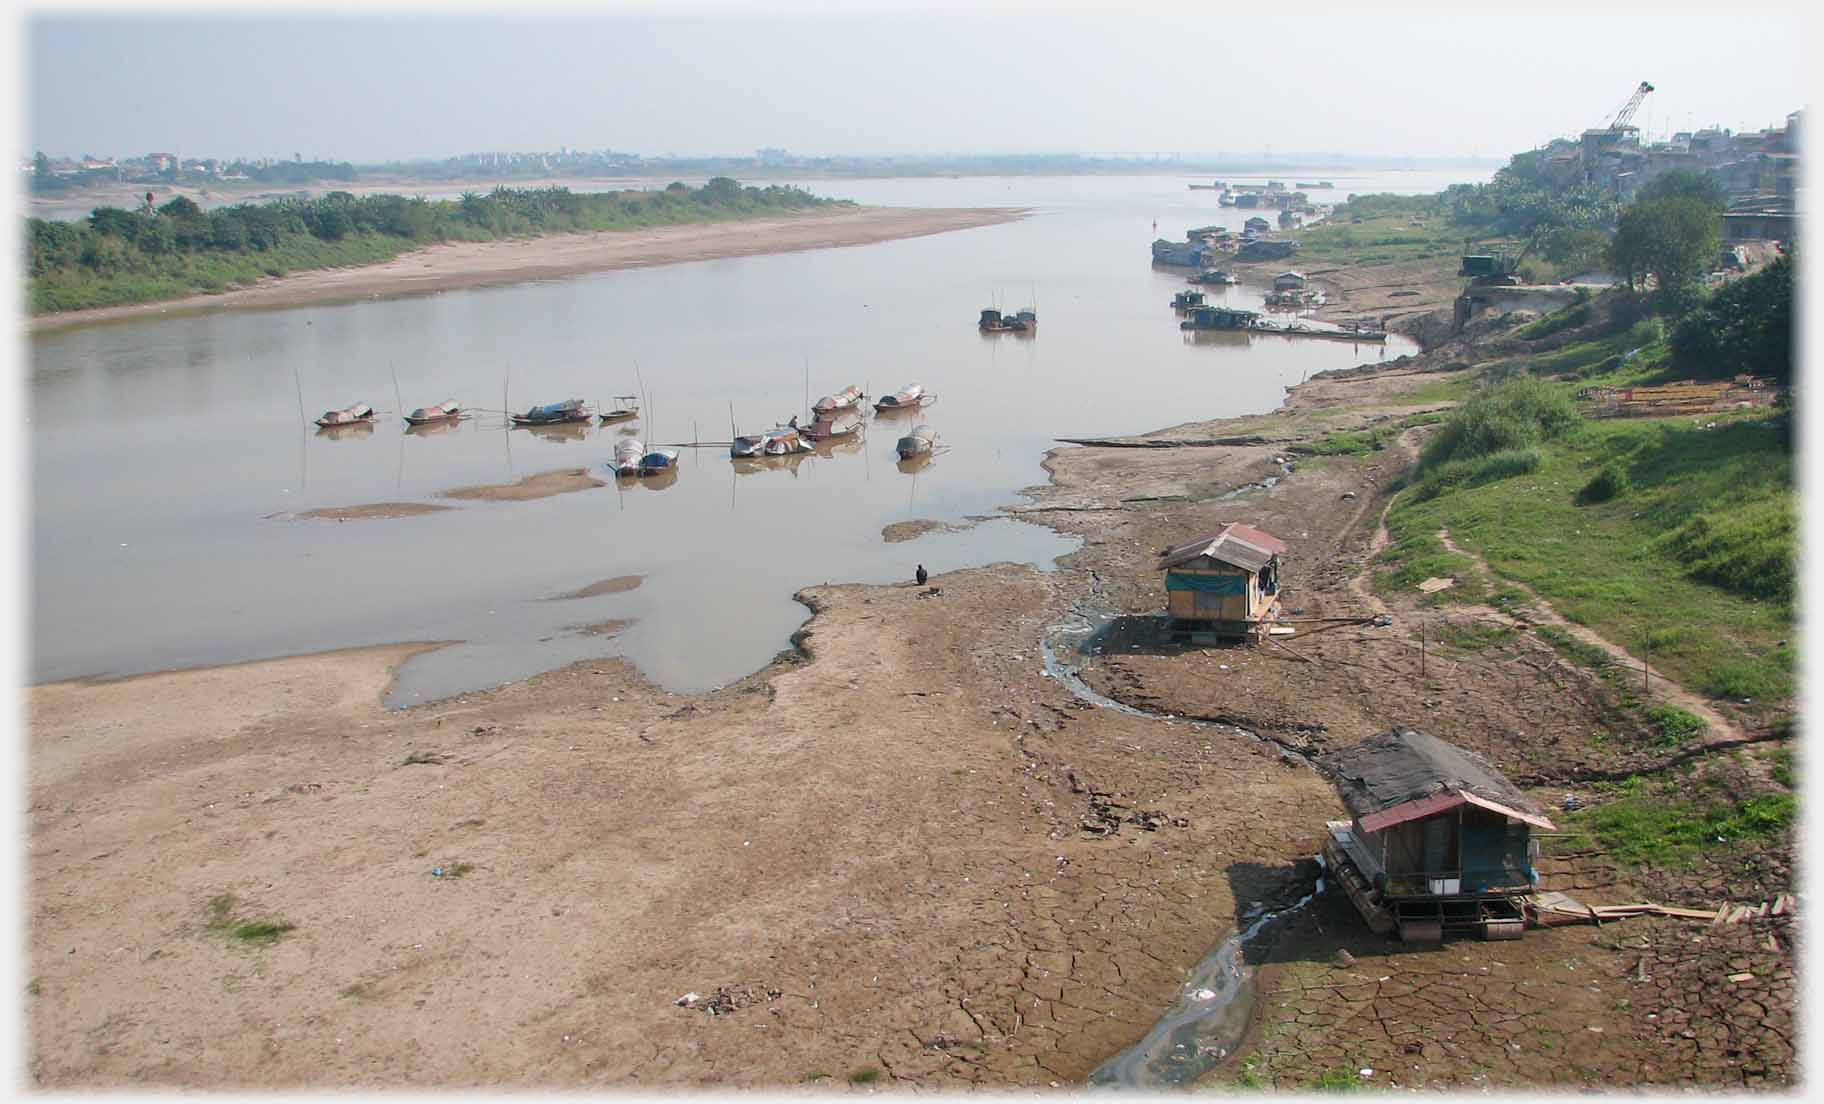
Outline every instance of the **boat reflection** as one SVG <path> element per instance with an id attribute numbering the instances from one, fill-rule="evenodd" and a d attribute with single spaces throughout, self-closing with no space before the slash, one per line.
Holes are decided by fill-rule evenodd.
<path id="1" fill-rule="evenodd" d="M 1186 344 L 1200 346 L 1247 347 L 1253 336 L 1249 330 L 1184 330 L 1183 339 Z"/>
<path id="2" fill-rule="evenodd" d="M 680 469 L 674 466 L 644 475 L 620 475 L 615 477 L 615 485 L 623 492 L 641 489 L 655 491 L 661 491 L 671 487 L 677 483 Z"/>
<path id="3" fill-rule="evenodd" d="M 753 475 L 771 471 L 788 471 L 795 476 L 799 467 L 812 453 L 806 452 L 790 453 L 792 454 L 731 458 L 731 466 L 738 475 Z"/>
<path id="4" fill-rule="evenodd" d="M 450 433 L 454 431 L 460 423 L 460 419 L 450 418 L 413 425 L 409 423 L 404 430 L 404 435 L 418 437 L 427 437 Z"/>
<path id="5" fill-rule="evenodd" d="M 372 420 L 368 420 L 339 425 L 319 425 L 314 436 L 335 440 L 372 436 L 376 424 Z"/>
<path id="6" fill-rule="evenodd" d="M 934 458 L 933 454 L 927 452 L 918 454 L 898 460 L 896 466 L 901 473 L 913 475 L 925 470 L 933 464 Z"/>
<path id="7" fill-rule="evenodd" d="M 863 447 L 863 435 L 858 433 L 812 442 L 815 454 L 826 458 L 844 454 L 852 455 L 860 452 Z"/>
<path id="8" fill-rule="evenodd" d="M 515 425 L 515 430 L 524 430 L 542 439 L 557 442 L 581 441 L 585 439 L 590 426 L 584 422 L 567 422 L 549 425 Z"/>

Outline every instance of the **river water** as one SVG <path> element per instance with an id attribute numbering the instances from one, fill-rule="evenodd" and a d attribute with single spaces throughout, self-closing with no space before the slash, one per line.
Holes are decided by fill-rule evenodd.
<path id="1" fill-rule="evenodd" d="M 622 654 L 664 687 L 687 692 L 723 685 L 766 664 L 807 614 L 790 596 L 805 584 L 909 580 L 917 563 L 936 573 L 1003 560 L 1048 568 L 1076 542 L 1007 517 L 894 545 L 880 529 L 912 518 L 956 522 L 990 513 L 1045 477 L 1038 464 L 1056 436 L 1131 434 L 1190 420 L 1270 411 L 1307 374 L 1412 352 L 1402 340 L 1382 346 L 1272 337 L 1216 343 L 1191 341 L 1168 305 L 1184 273 L 1150 266 L 1148 242 L 1208 223 L 1239 226 L 1252 212 L 1224 208 L 1177 176 L 925 180 L 802 181 L 816 192 L 890 206 L 1028 206 L 1031 218 L 997 226 L 860 247 L 709 261 L 353 304 L 128 321 L 30 339 L 32 678 L 37 681 L 211 664 L 402 640 L 461 641 L 408 662 L 390 700 L 399 706 L 514 680 L 579 659 Z M 648 442 L 727 441 L 731 417 L 747 433 L 803 411 L 808 365 L 810 398 L 855 382 L 878 394 L 916 380 L 938 397 L 917 419 L 938 430 L 940 454 L 913 470 L 892 452 L 908 421 L 873 421 L 864 443 L 798 461 L 736 467 L 723 448 L 686 449 L 675 480 L 619 487 L 602 469 L 623 431 Z M 595 402 L 644 387 L 651 405 L 638 422 L 565 434 L 513 429 L 489 415 L 440 432 L 407 434 L 393 412 L 370 431 L 324 436 L 299 418 L 358 401 L 395 412 L 394 371 L 406 409 L 447 399 L 498 411 L 506 381 L 513 409 L 577 396 Z M 439 492 L 573 466 L 593 469 L 608 485 L 529 502 L 442 501 Z M 1322 174 L 1340 187 L 1319 202 L 1367 191 L 1431 192 L 1475 174 Z M 460 508 L 407 518 L 340 522 L 289 517 L 305 510 L 392 501 L 441 502 Z M 1042 322 L 1035 337 L 978 334 L 978 310 L 1036 305 Z M 637 589 L 565 601 L 555 597 L 622 575 L 644 577 Z M 1261 288 L 1210 289 L 1212 301 L 1257 306 Z M 617 636 L 587 630 L 608 621 L 628 622 Z"/>

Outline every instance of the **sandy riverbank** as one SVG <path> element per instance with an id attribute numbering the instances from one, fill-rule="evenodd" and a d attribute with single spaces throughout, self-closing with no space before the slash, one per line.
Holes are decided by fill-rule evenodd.
<path id="1" fill-rule="evenodd" d="M 36 1086 L 773 1087 L 911 1082 L 923 1087 L 1072 1085 L 1143 1034 L 1178 995 L 1185 972 L 1264 904 L 1283 904 L 1307 890 L 1324 821 L 1343 814 L 1329 784 L 1277 753 L 1341 746 L 1395 721 L 1442 724 L 1552 802 L 1564 776 L 1639 765 L 1586 735 L 1605 722 L 1590 676 L 1524 636 L 1491 650 L 1418 649 L 1419 595 L 1382 595 L 1366 584 L 1387 494 L 1418 438 L 1364 456 L 1298 457 L 1300 444 L 1419 412 L 1468 347 L 1462 343 L 1364 372 L 1314 378 L 1271 415 L 1181 425 L 1144 437 L 1165 447 L 1060 449 L 1046 459 L 1051 481 L 1011 511 L 1085 538 L 1054 574 L 1001 564 L 933 577 L 938 595 L 910 586 L 809 587 L 800 649 L 721 692 L 666 694 L 619 661 L 588 661 L 503 688 L 390 713 L 379 705 L 392 673 L 417 645 L 28 689 L 29 1063 Z M 1644 1080 L 1726 1083 L 1670 1050 L 1630 986 L 1640 952 L 1595 927 L 1531 933 L 1521 942 L 1413 950 L 1369 934 L 1343 905 L 1320 902 L 1249 956 L 1261 972 L 1258 1034 L 1227 1061 L 1257 1052 L 1290 1089 L 1333 1069 L 1373 1066 L 1376 1084 L 1594 1086 Z M 1142 631 L 1164 596 L 1152 563 L 1158 548 L 1231 519 L 1258 523 L 1287 539 L 1286 602 L 1313 617 L 1387 611 L 1395 624 L 1293 639 L 1293 649 L 1160 646 Z M 1105 655 L 1085 666 L 1086 682 L 1151 717 L 1092 707 L 1042 670 L 1040 641 L 1079 611 L 1119 615 Z M 1686 929 L 1637 921 L 1624 932 L 1715 975 L 1732 955 L 1780 956 L 1731 943 L 1693 960 Z M 270 945 L 237 940 L 221 917 L 294 925 Z M 1757 1046 L 1747 1025 L 1716 1045 Z"/>
<path id="2" fill-rule="evenodd" d="M 103 321 L 227 309 L 270 308 L 340 302 L 562 278 L 593 272 L 722 258 L 869 244 L 1003 223 L 1026 217 L 1025 209 L 1003 208 L 926 209 L 864 207 L 815 210 L 777 217 L 632 230 L 559 235 L 525 240 L 436 244 L 375 265 L 305 271 L 262 281 L 252 287 L 167 301 L 33 316 L 26 322 L 29 332 L 44 332 Z"/>

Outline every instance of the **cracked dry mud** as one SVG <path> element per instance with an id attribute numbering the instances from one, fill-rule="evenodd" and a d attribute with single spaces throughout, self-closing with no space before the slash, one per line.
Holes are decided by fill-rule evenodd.
<path id="1" fill-rule="evenodd" d="M 1266 649 L 1111 650 L 1082 671 L 1100 692 L 1176 716 L 1161 721 L 1088 706 L 1042 672 L 1038 642 L 1085 602 L 1136 615 L 1162 604 L 1153 554 L 1182 534 L 1243 518 L 1287 538 L 1289 603 L 1315 616 L 1360 611 L 1359 574 L 1397 457 L 1305 461 L 1268 493 L 1220 497 L 1275 473 L 1286 443 L 1414 410 L 1404 393 L 1434 378 L 1397 366 L 1376 376 L 1312 380 L 1281 414 L 1167 430 L 1167 439 L 1258 438 L 1259 445 L 1060 451 L 1030 511 L 1087 541 L 1058 574 L 1002 565 L 942 575 L 937 596 L 913 587 L 813 587 L 799 654 L 711 695 L 669 695 L 618 661 L 586 662 L 499 689 L 387 713 L 379 702 L 408 645 L 28 690 L 28 1063 L 35 1086 L 514 1086 L 1071 1085 L 1140 1037 L 1172 1003 L 1188 970 L 1261 905 L 1285 904 L 1305 891 L 1324 821 L 1343 813 L 1327 783 L 1226 722 L 1311 752 L 1351 742 L 1396 721 L 1437 726 L 1552 802 L 1591 778 L 1664 764 L 1645 739 L 1592 747 L 1587 732 L 1607 722 L 1598 689 L 1522 635 L 1489 647 L 1427 650 L 1422 677 L 1411 602 L 1393 599 L 1394 626 L 1304 636 L 1293 645 L 1315 664 Z M 1345 903 L 1322 897 L 1248 951 L 1260 969 L 1257 1031 L 1215 1076 L 1231 1080 L 1249 1058 L 1274 1083 L 1296 1088 L 1350 1062 L 1402 1084 L 1791 1084 L 1794 957 L 1782 923 L 1717 928 L 1649 918 L 1420 951 L 1371 937 Z M 1762 852 L 1622 880 L 1602 861 L 1565 859 L 1561 886 L 1602 904 L 1642 898 L 1697 905 L 1791 888 L 1785 841 Z M 229 893 L 243 916 L 294 925 L 273 943 L 245 945 L 210 927 L 210 902 Z M 675 1002 L 690 991 L 728 1006 L 717 1016 Z"/>

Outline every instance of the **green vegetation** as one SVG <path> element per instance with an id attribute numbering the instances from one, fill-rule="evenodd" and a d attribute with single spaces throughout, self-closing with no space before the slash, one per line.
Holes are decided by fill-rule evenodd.
<path id="1" fill-rule="evenodd" d="M 1568 328 L 1578 327 L 1589 323 L 1593 313 L 1590 303 L 1592 296 L 1587 287 L 1578 287 L 1575 292 L 1576 298 L 1572 304 L 1546 315 L 1516 330 L 1514 335 L 1526 340 L 1536 340 Z"/>
<path id="2" fill-rule="evenodd" d="M 865 1067 L 851 1072 L 848 1079 L 850 1083 L 859 1085 L 870 1084 L 878 1080 L 881 1075 L 881 1071 L 873 1067 Z"/>
<path id="3" fill-rule="evenodd" d="M 1418 469 L 1423 473 L 1449 461 L 1465 462 L 1504 453 L 1518 453 L 1561 435 L 1579 419 L 1567 393 L 1534 380 L 1513 380 L 1474 396 L 1451 414 L 1422 449 Z M 1517 473 L 1537 467 L 1536 455 L 1528 461 L 1510 460 L 1509 465 Z"/>
<path id="4" fill-rule="evenodd" d="M 1260 1072 L 1264 1064 L 1259 1054 L 1251 1054 L 1240 1062 L 1235 1083 L 1240 1087 L 1250 1089 L 1260 1089 L 1265 1087 L 1265 1082 Z"/>
<path id="5" fill-rule="evenodd" d="M 1676 706 L 1662 705 L 1647 710 L 1647 718 L 1659 735 L 1661 742 L 1668 746 L 1678 746 L 1703 733 L 1708 727 L 1701 718 Z"/>
<path id="6" fill-rule="evenodd" d="M 1478 621 L 1474 622 L 1446 622 L 1438 626 L 1427 626 L 1426 631 L 1430 642 L 1448 648 L 1464 652 L 1478 652 L 1493 646 L 1507 643 L 1516 636 L 1517 630 L 1509 626 Z"/>
<path id="7" fill-rule="evenodd" d="M 1487 593 L 1466 558 L 1450 555 L 1436 535 L 1444 527 L 1461 547 L 1478 549 L 1498 573 L 1530 585 L 1565 616 L 1620 642 L 1648 639 L 1653 664 L 1694 691 L 1774 705 L 1792 694 L 1795 659 L 1792 648 L 1796 526 L 1791 453 L 1780 425 L 1740 418 L 1706 431 L 1682 419 L 1646 420 L 1579 421 L 1535 447 L 1540 463 L 1520 476 L 1453 477 L 1451 464 L 1442 465 L 1397 501 L 1387 520 L 1393 542 L 1383 558 L 1397 566 L 1384 585 L 1405 590 L 1429 576 L 1457 574 L 1459 586 L 1432 597 L 1437 601 L 1478 602 Z M 1582 498 L 1591 473 L 1612 465 L 1625 474 L 1632 489 L 1603 503 Z M 1541 627 L 1539 634 L 1564 652 L 1578 649 Z M 1606 666 L 1606 656 L 1577 657 L 1590 666 Z"/>
<path id="8" fill-rule="evenodd" d="M 469 193 L 454 201 L 334 192 L 320 199 L 237 205 L 205 212 L 182 196 L 153 211 L 98 207 L 85 222 L 26 220 L 29 310 L 40 313 L 150 301 L 222 289 L 297 270 L 380 262 L 429 243 L 453 240 L 473 241 L 735 219 L 804 209 L 834 203 L 790 186 L 746 187 L 720 176 L 695 190 L 676 183 L 663 190 L 577 194 L 562 188 L 496 190 L 486 195 Z"/>
<path id="9" fill-rule="evenodd" d="M 1685 374 L 1711 378 L 1750 373 L 1787 381 L 1792 373 L 1793 317 L 1792 311 L 1793 277 L 1791 256 L 1782 256 L 1756 274 L 1732 281 L 1698 303 L 1675 324 L 1671 340 L 1672 364 Z"/>
<path id="10" fill-rule="evenodd" d="M 401 760 L 401 766 L 418 765 L 439 765 L 447 762 L 447 756 L 437 751 L 414 750 Z"/>
<path id="11" fill-rule="evenodd" d="M 1604 465 L 1579 492 L 1577 500 L 1580 504 L 1607 502 L 1625 493 L 1629 486 L 1629 482 L 1625 469 L 1613 462 Z"/>
<path id="12" fill-rule="evenodd" d="M 1354 1091 L 1360 1089 L 1364 1083 L 1356 1069 L 1340 1067 L 1324 1071 L 1312 1084 L 1313 1088 L 1320 1091 Z"/>
<path id="13" fill-rule="evenodd" d="M 1634 778 L 1635 785 L 1622 787 L 1622 797 L 1571 815 L 1572 828 L 1593 837 L 1618 861 L 1629 864 L 1687 865 L 1706 849 L 1782 834 L 1791 828 L 1796 814 L 1796 798 L 1790 794 L 1764 795 L 1737 802 L 1720 795 L 1683 800 L 1670 793 L 1651 792 Z"/>
<path id="14" fill-rule="evenodd" d="M 1608 258 L 1614 271 L 1627 279 L 1630 287 L 1643 286 L 1649 275 L 1663 294 L 1676 295 L 1695 285 L 1712 267 L 1719 252 L 1721 226 L 1720 211 L 1703 200 L 1686 195 L 1640 201 L 1621 213 Z"/>
<path id="15" fill-rule="evenodd" d="M 237 901 L 231 894 L 222 894 L 211 899 L 208 904 L 206 926 L 209 930 L 225 934 L 239 942 L 255 945 L 266 945 L 276 942 L 282 935 L 295 929 L 295 925 L 281 920 L 240 920 L 233 915 Z"/>

